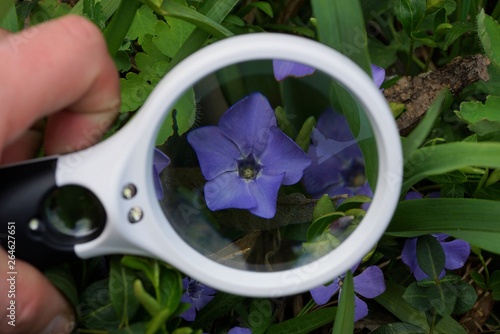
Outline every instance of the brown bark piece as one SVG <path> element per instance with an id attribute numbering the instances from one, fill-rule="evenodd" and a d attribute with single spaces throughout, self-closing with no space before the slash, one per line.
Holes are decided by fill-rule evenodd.
<path id="1" fill-rule="evenodd" d="M 401 103 L 405 105 L 407 110 L 397 119 L 397 124 L 401 135 L 407 135 L 417 124 L 423 116 L 441 90 L 447 86 L 454 95 L 457 95 L 467 86 L 479 80 L 489 81 L 489 76 L 487 68 L 490 62 L 486 56 L 481 54 L 465 57 L 458 57 L 443 67 L 434 71 L 423 73 L 415 77 L 402 77 L 395 85 L 384 90 L 384 95 L 389 102 Z"/>

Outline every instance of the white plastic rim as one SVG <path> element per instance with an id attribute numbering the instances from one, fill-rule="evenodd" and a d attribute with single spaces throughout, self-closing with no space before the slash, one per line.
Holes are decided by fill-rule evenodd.
<path id="1" fill-rule="evenodd" d="M 394 119 L 386 101 L 369 76 L 347 57 L 318 42 L 295 36 L 270 33 L 259 33 L 233 37 L 217 42 L 202 49 L 187 58 L 170 71 L 158 84 L 134 119 L 115 135 L 102 144 L 102 159 L 116 159 L 122 170 L 110 167 L 109 174 L 100 178 L 94 176 L 93 184 L 85 184 L 103 200 L 108 216 L 108 224 L 100 237 L 89 243 L 75 246 L 75 251 L 82 257 L 120 252 L 152 256 L 165 261 L 189 276 L 215 289 L 234 294 L 255 297 L 276 297 L 300 293 L 325 283 L 345 273 L 373 249 L 389 224 L 399 199 L 402 176 L 402 153 L 398 131 Z M 298 62 L 315 68 L 332 77 L 342 85 L 360 102 L 370 122 L 378 149 L 379 168 L 377 184 L 371 205 L 359 226 L 333 251 L 315 261 L 297 268 L 274 272 L 254 272 L 235 269 L 213 261 L 197 252 L 179 237 L 167 221 L 156 198 L 151 172 L 153 150 L 158 130 L 164 118 L 181 95 L 204 77 L 227 66 L 242 62 L 263 59 L 277 59 Z M 130 182 L 139 185 L 140 190 L 145 187 L 146 191 L 139 192 L 135 200 L 124 205 L 123 201 L 109 199 L 118 196 L 117 189 Z M 143 208 L 145 219 L 134 225 L 123 221 L 127 211 L 132 204 Z M 78 183 L 79 177 L 64 176 L 58 178 L 58 184 Z M 100 185 L 106 177 L 107 187 Z M 131 136 L 137 139 L 131 143 Z M 123 148 L 125 139 L 127 148 Z"/>

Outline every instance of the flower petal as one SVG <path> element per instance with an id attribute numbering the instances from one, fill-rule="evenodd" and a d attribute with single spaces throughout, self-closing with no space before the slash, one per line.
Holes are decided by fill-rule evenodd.
<path id="1" fill-rule="evenodd" d="M 227 334 L 252 334 L 252 333 L 251 329 L 247 328 L 239 327 L 234 327 L 230 329 Z"/>
<path id="2" fill-rule="evenodd" d="M 285 174 L 276 175 L 267 175 L 263 174 L 258 176 L 253 182 L 248 182 L 248 186 L 253 197 L 256 201 L 257 205 L 250 209 L 250 212 L 255 215 L 265 218 L 273 218 L 276 212 L 277 194 Z"/>
<path id="3" fill-rule="evenodd" d="M 365 317 L 368 313 L 368 307 L 366 303 L 361 299 L 355 295 L 354 297 L 355 311 L 354 318 L 354 322 L 356 322 L 361 319 Z"/>
<path id="4" fill-rule="evenodd" d="M 206 203 L 209 209 L 213 211 L 230 208 L 243 209 L 250 209 L 256 207 L 258 203 L 250 191 L 248 185 L 249 182 L 244 181 L 238 176 L 238 172 L 228 172 L 223 174 L 222 174 L 206 183 L 204 189 L 204 194 Z"/>
<path id="5" fill-rule="evenodd" d="M 189 321 L 191 322 L 195 320 L 196 316 L 196 310 L 194 305 L 191 305 L 191 307 L 179 316 L 182 318 L 187 321 Z M 183 302 L 182 299 L 181 302 Z"/>
<path id="6" fill-rule="evenodd" d="M 381 294 L 385 291 L 386 287 L 384 278 L 382 270 L 378 266 L 373 265 L 366 268 L 362 273 L 358 275 L 353 278 L 355 292 L 366 298 L 374 298 Z"/>
<path id="7" fill-rule="evenodd" d="M 207 180 L 211 180 L 225 172 L 238 170 L 237 159 L 241 158 L 241 154 L 235 144 L 221 132 L 219 128 L 215 126 L 206 126 L 192 131 L 187 135 L 187 139 L 197 154 L 201 170 L 204 176 Z"/>
<path id="8" fill-rule="evenodd" d="M 153 165 L 159 172 L 160 173 L 170 164 L 170 160 L 168 156 L 163 153 L 163 152 L 156 148 L 154 149 L 153 160 Z"/>
<path id="9" fill-rule="evenodd" d="M 285 173 L 282 184 L 289 185 L 297 183 L 302 178 L 304 169 L 308 167 L 311 163 L 311 158 L 291 139 L 287 136 L 278 128 L 274 126 L 270 128 L 270 136 L 268 144 L 266 148 L 260 157 L 260 162 L 263 167 L 262 173 L 266 175 L 275 175 Z"/>
<path id="10" fill-rule="evenodd" d="M 200 310 L 212 300 L 215 296 L 213 295 L 207 295 L 203 293 L 205 292 L 204 290 L 198 299 L 193 300 L 193 304 L 198 311 Z"/>
<path id="11" fill-rule="evenodd" d="M 445 268 L 451 270 L 457 269 L 463 267 L 470 254 L 470 245 L 465 240 L 456 239 L 448 242 L 441 242 L 442 247 L 446 257 L 445 264 Z"/>
<path id="12" fill-rule="evenodd" d="M 287 77 L 291 76 L 296 77 L 301 77 L 310 75 L 315 72 L 315 68 L 302 64 L 290 61 L 278 60 L 273 60 L 273 69 L 275 78 L 277 81 L 281 81 Z"/>
<path id="13" fill-rule="evenodd" d="M 327 303 L 331 298 L 339 289 L 339 284 L 338 286 L 339 279 L 335 279 L 332 283 L 326 286 L 322 285 L 310 290 L 311 295 L 315 303 L 319 305 L 323 305 Z"/>
<path id="14" fill-rule="evenodd" d="M 380 87 L 383 83 L 385 79 L 385 69 L 382 68 L 372 64 L 371 67 L 372 74 L 373 80 L 377 86 L 377 87 L 381 88 Z"/>
<path id="15" fill-rule="evenodd" d="M 403 263 L 404 263 L 410 268 L 410 272 L 414 272 L 416 268 L 418 268 L 417 256 L 416 251 L 417 253 L 417 238 L 410 238 L 406 240 L 401 253 Z"/>
<path id="16" fill-rule="evenodd" d="M 229 138 L 236 144 L 245 158 L 251 153 L 258 159 L 267 145 L 269 137 L 269 128 L 276 125 L 276 120 L 274 112 L 266 98 L 261 93 L 254 93 L 245 97 L 230 107 L 219 120 L 219 127 L 223 134 Z"/>

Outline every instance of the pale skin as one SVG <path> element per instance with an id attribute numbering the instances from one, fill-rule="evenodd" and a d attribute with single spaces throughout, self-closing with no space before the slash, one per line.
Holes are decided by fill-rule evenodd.
<path id="1" fill-rule="evenodd" d="M 105 42 L 98 28 L 82 17 L 69 16 L 36 26 L 15 34 L 0 29 L 0 164 L 24 160 L 34 157 L 42 144 L 47 155 L 60 154 L 82 149 L 93 144 L 100 136 L 92 136 L 91 141 L 85 133 L 102 134 L 117 116 L 119 105 L 119 79 L 112 59 L 108 54 Z M 39 271 L 29 264 L 16 259 L 16 301 L 15 327 L 8 324 L 7 309 L 9 305 L 7 278 L 7 253 L 0 246 L 0 333 L 69 333 L 74 325 L 74 310 L 63 296 Z"/>

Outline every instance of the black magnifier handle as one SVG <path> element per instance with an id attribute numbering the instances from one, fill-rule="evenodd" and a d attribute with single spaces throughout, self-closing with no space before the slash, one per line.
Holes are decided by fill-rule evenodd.
<path id="1" fill-rule="evenodd" d="M 94 239 L 103 230 L 106 219 L 105 212 L 99 200 L 86 188 L 75 186 L 58 187 L 56 181 L 57 157 L 50 157 L 25 162 L 0 168 L 0 244 L 11 255 L 9 259 L 22 259 L 41 269 L 73 260 L 78 258 L 73 248 L 76 244 Z"/>

